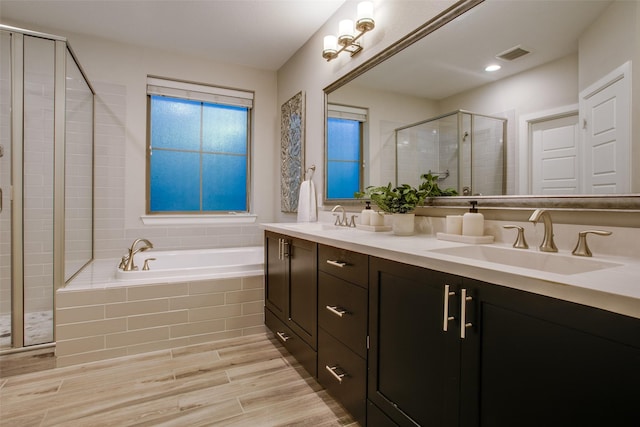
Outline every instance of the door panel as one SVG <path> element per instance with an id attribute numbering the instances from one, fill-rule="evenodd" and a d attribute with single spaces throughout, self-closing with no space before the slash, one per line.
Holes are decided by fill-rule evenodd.
<path id="1" fill-rule="evenodd" d="M 265 246 L 266 250 L 265 257 L 265 279 L 265 305 L 277 316 L 282 320 L 286 320 L 287 316 L 286 308 L 288 304 L 288 284 L 287 265 L 288 259 L 282 257 L 281 236 L 267 232 L 265 235 Z"/>
<path id="2" fill-rule="evenodd" d="M 370 274 L 370 329 L 371 347 L 369 353 L 369 375 L 368 398 L 400 425 L 435 425 L 439 426 L 458 425 L 459 346 L 458 339 L 459 328 L 454 327 L 455 321 L 450 322 L 451 330 L 443 332 L 443 301 L 445 284 L 455 285 L 457 278 L 449 275 L 379 259 L 372 258 Z M 451 307 L 456 306 L 452 296 Z"/>
<path id="3" fill-rule="evenodd" d="M 531 129 L 533 142 L 532 147 L 532 194 L 578 194 L 582 193 L 580 177 L 578 114 L 559 118 L 534 123 Z"/>
<path id="4" fill-rule="evenodd" d="M 640 425 L 640 417 L 634 403 L 640 378 L 640 331 L 637 320 L 595 309 L 549 298 L 464 279 L 463 287 L 470 288 L 474 301 L 475 313 L 467 320 L 474 324 L 462 345 L 461 425 L 489 427 L 588 426 L 623 426 Z"/>
<path id="5" fill-rule="evenodd" d="M 581 111 L 585 149 L 585 165 L 584 176 L 586 193 L 599 194 L 617 194 L 630 192 L 630 166 L 631 152 L 630 137 L 631 117 L 630 98 L 631 88 L 630 65 L 625 64 L 596 83 L 581 93 Z"/>
<path id="6" fill-rule="evenodd" d="M 290 245 L 289 252 L 290 274 L 290 292 L 289 313 L 290 327 L 304 339 L 313 349 L 317 349 L 317 245 L 312 242 L 296 239 L 289 239 Z"/>

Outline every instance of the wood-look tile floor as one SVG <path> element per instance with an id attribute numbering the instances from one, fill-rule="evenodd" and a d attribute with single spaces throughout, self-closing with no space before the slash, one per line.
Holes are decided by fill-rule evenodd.
<path id="1" fill-rule="evenodd" d="M 266 333 L 228 340 L 68 367 L 21 374 L 0 378 L 0 426 L 185 426 L 357 426 L 350 416 L 282 348 L 270 333 Z"/>

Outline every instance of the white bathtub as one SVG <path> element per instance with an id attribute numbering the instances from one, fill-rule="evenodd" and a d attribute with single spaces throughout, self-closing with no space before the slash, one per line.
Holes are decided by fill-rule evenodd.
<path id="1" fill-rule="evenodd" d="M 152 283 L 167 280 L 195 280 L 262 275 L 264 271 L 264 250 L 262 246 L 213 249 L 165 251 L 151 250 L 135 254 L 135 263 L 139 269 L 135 271 L 123 271 L 117 268 L 115 280 L 124 282 L 129 281 Z M 142 271 L 145 259 L 155 258 L 155 260 L 149 260 L 149 270 Z"/>

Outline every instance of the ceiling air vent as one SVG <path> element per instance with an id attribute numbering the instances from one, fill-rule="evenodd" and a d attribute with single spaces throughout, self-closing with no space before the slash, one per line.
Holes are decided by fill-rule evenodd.
<path id="1" fill-rule="evenodd" d="M 497 55 L 497 58 L 503 60 L 508 61 L 512 61 L 525 55 L 529 54 L 531 52 L 519 46 L 517 46 L 512 48 Z"/>

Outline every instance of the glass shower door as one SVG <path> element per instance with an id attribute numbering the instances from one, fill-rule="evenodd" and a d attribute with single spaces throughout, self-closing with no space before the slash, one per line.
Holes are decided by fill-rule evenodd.
<path id="1" fill-rule="evenodd" d="M 12 238 L 11 221 L 11 202 L 10 197 L 11 175 L 11 62 L 11 34 L 0 30 L 0 192 L 0 285 L 0 350 L 12 347 L 12 318 L 11 313 L 12 303 L 12 291 L 11 270 L 12 266 L 11 245 Z"/>
<path id="2" fill-rule="evenodd" d="M 55 76 L 55 41 L 25 35 L 24 40 L 24 83 L 23 178 L 22 194 L 23 204 L 23 260 L 24 342 L 25 346 L 40 344 L 53 341 L 53 307 L 54 285 L 53 277 L 54 187 L 54 102 Z"/>

